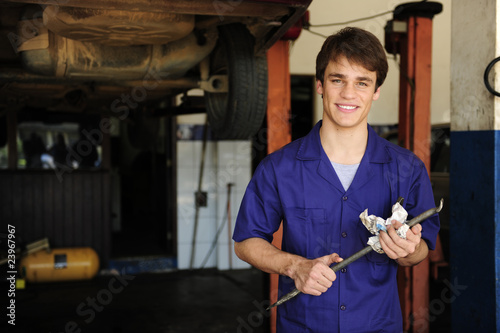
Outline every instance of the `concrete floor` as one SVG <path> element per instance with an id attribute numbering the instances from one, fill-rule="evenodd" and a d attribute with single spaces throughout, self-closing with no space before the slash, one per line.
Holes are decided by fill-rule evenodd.
<path id="1" fill-rule="evenodd" d="M 214 270 L 194 271 L 181 271 L 165 273 L 113 276 L 114 275 L 99 276 L 91 281 L 35 284 L 27 284 L 26 289 L 16 291 L 16 328 L 7 325 L 3 315 L 0 331 L 31 333 L 48 332 L 57 333 L 61 332 L 124 333 L 150 333 L 189 333 L 202 332 L 206 333 L 247 332 L 262 333 L 266 332 L 269 324 L 260 303 L 264 300 L 260 295 L 262 291 L 262 273 L 253 269 L 248 270 L 220 272 Z"/>
<path id="2" fill-rule="evenodd" d="M 7 324 L 6 316 L 2 312 L 0 332 L 45 333 L 79 333 L 83 332 L 102 333 L 226 333 L 269 333 L 269 324 L 265 307 L 269 304 L 265 302 L 263 273 L 255 269 L 224 271 L 210 269 L 194 271 L 175 271 L 164 273 L 123 274 L 119 277 L 112 275 L 100 275 L 89 281 L 34 284 L 27 284 L 25 289 L 16 291 L 16 323 L 15 328 Z M 449 307 L 435 311 L 430 318 L 431 333 L 444 333 L 450 331 Z M 431 286 L 431 299 L 438 297 L 446 285 L 435 281 Z M 2 284 L 2 290 L 8 290 L 7 284 Z M 1 308 L 5 311 L 4 302 Z"/>

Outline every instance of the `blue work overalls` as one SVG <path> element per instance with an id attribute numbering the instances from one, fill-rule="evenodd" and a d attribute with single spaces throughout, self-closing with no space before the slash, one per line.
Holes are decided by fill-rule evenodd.
<path id="1" fill-rule="evenodd" d="M 368 208 L 368 213 L 385 218 L 391 216 L 391 208 L 400 196 L 404 198 L 404 207 L 409 213 L 408 219 L 436 206 L 427 172 L 424 165 L 414 154 L 379 137 L 370 126 L 366 151 L 350 187 L 345 191 L 320 143 L 319 130 L 321 126 L 321 120 L 307 136 L 293 142 L 265 158 L 257 169 L 245 193 L 236 222 L 233 238 L 238 242 L 256 236 L 272 242 L 272 236 L 283 220 L 283 235 L 282 250 L 311 259 L 336 252 L 344 259 L 365 247 L 370 234 L 359 219 L 359 214 Z M 277 331 L 281 333 L 308 332 L 320 333 L 357 332 L 402 332 L 402 320 L 396 280 L 397 263 L 386 255 L 372 252 L 351 264 L 337 274 L 337 278 L 330 289 L 320 296 L 302 294 L 278 307 Z M 439 228 L 439 219 L 436 215 L 422 222 L 422 237 L 427 243 L 430 249 L 434 249 L 436 238 Z M 280 297 L 296 287 L 292 279 L 280 275 L 279 290 Z"/>

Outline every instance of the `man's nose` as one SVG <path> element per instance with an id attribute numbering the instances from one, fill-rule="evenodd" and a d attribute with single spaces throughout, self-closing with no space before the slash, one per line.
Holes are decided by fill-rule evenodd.
<path id="1" fill-rule="evenodd" d="M 344 85 L 341 91 L 341 97 L 345 98 L 346 99 L 350 99 L 354 98 L 355 94 L 355 89 L 354 84 L 351 84 L 349 83 Z"/>

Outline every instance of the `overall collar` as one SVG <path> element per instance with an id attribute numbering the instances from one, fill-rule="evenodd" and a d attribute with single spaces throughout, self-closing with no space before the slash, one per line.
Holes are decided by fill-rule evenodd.
<path id="1" fill-rule="evenodd" d="M 322 123 L 321 119 L 314 127 L 307 136 L 303 138 L 296 155 L 297 160 L 310 161 L 318 160 L 319 162 L 317 171 L 319 175 L 335 187 L 342 193 L 345 192 L 333 168 L 330 161 L 322 147 L 319 133 Z M 379 137 L 373 129 L 368 124 L 368 138 L 367 147 L 355 177 L 347 192 L 359 188 L 371 179 L 375 174 L 371 165 L 373 163 L 389 163 L 391 158 L 386 148 L 388 142 L 384 139 Z"/>
<path id="2" fill-rule="evenodd" d="M 296 154 L 296 158 L 300 160 L 320 160 L 323 158 L 329 159 L 324 151 L 322 146 L 319 132 L 323 121 L 321 119 L 303 139 Z M 367 158 L 370 163 L 390 163 L 391 158 L 386 148 L 386 140 L 378 136 L 371 126 L 367 125 L 368 133 L 368 141 L 366 150 L 363 159 Z"/>

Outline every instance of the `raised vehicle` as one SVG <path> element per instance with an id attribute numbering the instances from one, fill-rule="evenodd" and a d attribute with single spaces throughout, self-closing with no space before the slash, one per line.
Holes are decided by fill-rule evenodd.
<path id="1" fill-rule="evenodd" d="M 211 128 L 221 139 L 247 139 L 259 129 L 265 114 L 267 95 L 267 72 L 266 51 L 303 16 L 311 0 L 233 0 L 44 0 L 7 0 L 0 3 L 0 105 L 0 109 L 29 107 L 62 112 L 96 112 L 120 118 L 188 113 L 206 109 Z M 200 87 L 204 93 L 204 100 L 190 96 L 185 92 Z M 185 94 L 181 104 L 172 100 L 180 94 Z"/>

